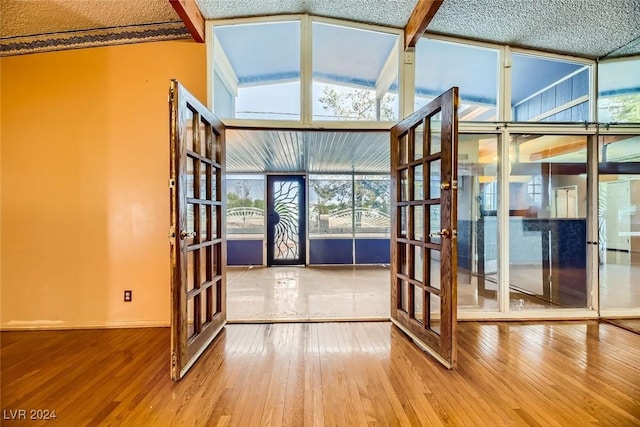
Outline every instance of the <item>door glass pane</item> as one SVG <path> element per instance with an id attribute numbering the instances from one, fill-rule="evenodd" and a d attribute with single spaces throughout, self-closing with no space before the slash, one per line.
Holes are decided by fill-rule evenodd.
<path id="1" fill-rule="evenodd" d="M 187 299 L 187 338 L 190 338 L 196 335 L 195 321 L 194 298 Z"/>
<path id="2" fill-rule="evenodd" d="M 433 294 L 429 294 L 429 329 L 439 335 L 441 334 L 441 308 L 440 297 Z"/>
<path id="3" fill-rule="evenodd" d="M 413 240 L 424 240 L 424 225 L 423 227 L 424 221 L 424 210 L 423 206 L 412 206 L 413 212 L 414 227 L 413 232 Z"/>
<path id="4" fill-rule="evenodd" d="M 423 167 L 422 165 L 418 165 L 413 168 L 414 184 L 414 189 L 413 200 L 424 200 L 424 186 Z"/>
<path id="5" fill-rule="evenodd" d="M 429 256 L 429 286 L 437 289 L 441 289 L 441 270 L 440 255 L 440 251 L 437 250 L 427 249 L 427 252 Z"/>
<path id="6" fill-rule="evenodd" d="M 402 169 L 399 174 L 400 176 L 399 183 L 400 187 L 398 193 L 399 201 L 409 201 L 409 190 L 408 173 L 408 169 Z"/>
<path id="7" fill-rule="evenodd" d="M 200 155 L 206 158 L 210 158 L 211 152 L 211 139 L 208 137 L 211 132 L 211 128 L 209 124 L 205 121 L 201 119 L 199 130 L 199 149 L 198 151 Z"/>
<path id="8" fill-rule="evenodd" d="M 194 180 L 195 173 L 194 158 L 187 156 L 186 159 L 186 198 L 195 198 L 194 188 L 195 186 Z"/>
<path id="9" fill-rule="evenodd" d="M 429 198 L 436 199 L 441 197 L 441 186 L 440 188 L 441 180 L 441 160 L 437 160 L 428 163 L 429 167 Z"/>
<path id="10" fill-rule="evenodd" d="M 273 248 L 274 260 L 294 260 L 300 258 L 300 247 L 299 220 L 301 208 L 299 204 L 300 198 L 300 192 L 303 191 L 298 181 L 290 181 L 274 181 L 273 195 L 274 223 Z"/>
<path id="11" fill-rule="evenodd" d="M 437 113 L 436 115 L 429 117 L 429 134 L 427 142 L 429 146 L 428 154 L 432 154 L 436 153 L 441 152 L 441 134 L 442 130 L 441 117 L 441 113 Z"/>
<path id="12" fill-rule="evenodd" d="M 196 288 L 196 283 L 194 271 L 195 271 L 195 256 L 194 251 L 187 251 L 187 284 L 186 288 L 189 290 Z"/>
<path id="13" fill-rule="evenodd" d="M 410 270 L 409 261 L 409 250 L 410 246 L 406 244 L 402 243 L 398 243 L 399 270 L 399 274 L 409 275 Z"/>
<path id="14" fill-rule="evenodd" d="M 413 265 L 414 265 L 412 278 L 421 282 L 423 281 L 423 266 L 424 262 L 423 255 L 423 247 L 419 246 L 413 246 L 414 254 L 414 261 Z"/>
<path id="15" fill-rule="evenodd" d="M 211 213 L 212 207 L 205 205 L 199 205 L 200 219 L 200 232 L 199 241 L 202 242 L 209 240 L 207 222 L 207 217 L 211 218 Z"/>
<path id="16" fill-rule="evenodd" d="M 399 236 L 398 237 L 402 238 L 406 238 L 407 236 L 408 224 L 408 216 L 407 212 L 409 208 L 408 206 L 403 206 L 398 208 L 399 212 L 399 225 L 400 229 L 398 231 Z"/>
<path id="17" fill-rule="evenodd" d="M 201 305 L 200 318 L 202 326 L 203 325 L 209 322 L 211 318 L 211 312 L 209 311 L 207 306 L 209 301 L 211 300 L 211 293 L 212 287 L 208 287 L 205 291 L 201 293 L 200 301 Z"/>
<path id="18" fill-rule="evenodd" d="M 187 218 L 186 230 L 185 230 L 187 234 L 184 240 L 187 245 L 190 245 L 194 243 L 195 229 L 195 206 L 191 203 L 187 203 Z"/>
<path id="19" fill-rule="evenodd" d="M 440 242 L 440 237 L 438 233 L 441 231 L 440 226 L 440 205 L 429 205 L 429 242 L 439 244 Z"/>
<path id="20" fill-rule="evenodd" d="M 423 127 L 422 125 L 415 128 L 414 141 L 413 160 L 417 160 L 423 158 L 424 149 L 423 151 L 424 139 Z"/>
<path id="21" fill-rule="evenodd" d="M 207 168 L 211 166 L 203 162 L 198 162 L 200 165 L 199 172 L 200 176 L 199 183 L 199 189 L 200 191 L 199 198 L 205 200 L 207 199 Z"/>
<path id="22" fill-rule="evenodd" d="M 400 309 L 406 312 L 408 312 L 409 308 L 408 306 L 409 294 L 409 285 L 408 281 L 400 280 Z"/>
<path id="23" fill-rule="evenodd" d="M 497 206 L 498 202 L 497 185 L 497 169 L 498 137 L 494 135 L 475 135 L 459 134 L 458 170 L 458 274 L 458 307 L 462 310 L 498 310 L 497 298 L 498 292 L 497 270 L 498 260 L 498 237 Z"/>
<path id="24" fill-rule="evenodd" d="M 422 323 L 424 322 L 423 309 L 424 296 L 424 292 L 422 288 L 417 286 L 413 286 L 414 294 L 414 313 L 415 319 Z"/>
<path id="25" fill-rule="evenodd" d="M 188 108 L 184 109 L 186 127 L 186 131 L 184 135 L 186 145 L 186 149 L 191 151 L 195 151 L 194 141 L 195 139 L 195 134 L 194 130 L 196 127 L 196 117 L 197 113 L 193 111 L 189 106 Z"/>
<path id="26" fill-rule="evenodd" d="M 588 287 L 586 277 L 586 229 L 587 225 L 586 204 L 587 193 L 586 162 L 587 136 L 513 135 L 510 147 L 509 212 L 510 297 L 512 310 L 571 307 L 587 307 Z"/>

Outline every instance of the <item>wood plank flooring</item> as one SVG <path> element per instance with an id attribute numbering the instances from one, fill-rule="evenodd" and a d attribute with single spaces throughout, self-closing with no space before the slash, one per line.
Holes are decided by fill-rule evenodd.
<path id="1" fill-rule="evenodd" d="M 591 322 L 503 323 L 460 322 L 459 327 L 459 367 L 449 372 L 416 348 L 404 334 L 387 322 L 374 323 L 244 324 L 229 325 L 182 381 L 174 384 L 169 378 L 169 330 L 165 328 L 139 329 L 20 332 L 1 333 L 1 425 L 120 426 L 373 426 L 417 425 L 503 426 L 640 426 L 640 336 L 608 324 Z M 18 410 L 56 410 L 56 419 L 45 423 L 8 418 Z"/>

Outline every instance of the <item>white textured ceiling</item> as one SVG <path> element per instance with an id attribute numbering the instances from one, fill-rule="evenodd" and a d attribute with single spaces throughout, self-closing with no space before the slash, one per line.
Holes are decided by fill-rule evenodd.
<path id="1" fill-rule="evenodd" d="M 445 0 L 426 31 L 525 47 L 586 57 L 621 56 L 640 54 L 640 0 Z M 0 0 L 0 38 L 64 33 L 81 30 L 113 28 L 180 21 L 168 0 Z M 401 28 L 405 25 L 418 0 L 195 0 L 207 19 L 298 13 L 304 13 Z"/>
<path id="2" fill-rule="evenodd" d="M 9 37 L 28 36 L 52 33 L 62 33 L 72 31 L 108 28 L 179 21 L 180 19 L 167 0 L 0 0 L 0 37 Z"/>

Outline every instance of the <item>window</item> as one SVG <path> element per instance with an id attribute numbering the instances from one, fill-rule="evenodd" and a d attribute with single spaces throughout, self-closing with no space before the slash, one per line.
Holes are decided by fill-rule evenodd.
<path id="1" fill-rule="evenodd" d="M 635 59 L 613 61 L 600 63 L 598 70 L 598 87 L 599 91 L 598 106 L 598 122 L 616 122 L 627 123 L 631 122 L 640 123 L 640 59 Z"/>
<path id="2" fill-rule="evenodd" d="M 459 109 L 459 119 L 465 121 L 497 121 L 498 77 L 498 51 L 494 49 L 443 41 L 423 37 L 416 46 L 415 105 L 416 110 L 425 105 L 437 96 L 454 86 L 458 86 L 460 90 L 461 105 Z"/>
<path id="3" fill-rule="evenodd" d="M 581 122 L 590 120 L 590 85 L 591 67 L 582 63 L 572 62 L 545 57 L 521 54 L 512 54 L 512 71 L 511 104 L 513 121 L 526 122 Z"/>

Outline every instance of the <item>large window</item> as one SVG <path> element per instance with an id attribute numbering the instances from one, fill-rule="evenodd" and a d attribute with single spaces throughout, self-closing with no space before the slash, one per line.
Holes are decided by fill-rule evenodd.
<path id="1" fill-rule="evenodd" d="M 264 190 L 265 192 L 264 176 L 260 175 L 228 175 L 226 181 L 226 198 L 227 202 L 226 211 L 226 228 L 228 236 L 235 239 L 242 238 L 247 238 L 256 239 L 263 238 L 265 225 L 265 204 Z"/>
<path id="2" fill-rule="evenodd" d="M 267 120 L 300 120 L 300 66 L 301 62 L 300 49 L 301 25 L 299 20 L 292 21 L 214 26 L 213 60 L 214 82 L 213 94 L 215 114 L 222 118 L 256 119 Z"/>
<path id="3" fill-rule="evenodd" d="M 603 122 L 636 123 L 640 123 L 640 58 L 633 58 L 599 63 L 598 72 L 598 88 L 599 92 L 598 105 L 598 121 Z"/>
<path id="4" fill-rule="evenodd" d="M 352 178 L 348 175 L 309 175 L 309 237 L 352 237 L 353 227 L 353 197 Z"/>
<path id="5" fill-rule="evenodd" d="M 427 38 L 422 38 L 416 46 L 415 105 L 416 110 L 453 86 L 458 86 L 460 90 L 461 105 L 459 109 L 459 119 L 463 121 L 494 121 L 498 119 L 497 111 L 498 101 L 499 65 L 497 49 L 487 48 Z"/>
<path id="6" fill-rule="evenodd" d="M 396 121 L 398 116 L 398 35 L 318 22 L 314 22 L 312 39 L 313 79 L 313 121 L 337 120 L 356 121 Z"/>
<path id="7" fill-rule="evenodd" d="M 511 78 L 511 97 L 512 117 L 513 121 L 526 122 L 579 122 L 590 121 L 590 90 L 591 66 L 584 63 L 574 62 L 547 57 L 514 53 L 512 57 Z"/>

